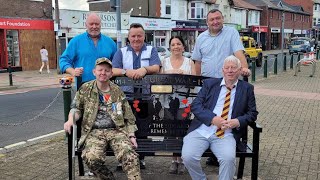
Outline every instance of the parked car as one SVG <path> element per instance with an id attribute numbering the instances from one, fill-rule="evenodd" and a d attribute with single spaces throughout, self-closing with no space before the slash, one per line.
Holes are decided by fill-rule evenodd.
<path id="1" fill-rule="evenodd" d="M 160 59 L 161 60 L 165 58 L 170 56 L 170 54 L 171 54 L 169 49 L 165 47 L 161 46 L 159 46 L 157 47 L 158 55 Z M 192 53 L 188 52 L 184 52 L 183 55 L 184 56 L 188 58 L 191 58 Z"/>
<path id="2" fill-rule="evenodd" d="M 170 50 L 169 52 L 168 48 L 161 46 L 159 46 L 157 47 L 158 55 L 160 59 L 161 60 L 165 58 L 170 56 Z"/>
<path id="3" fill-rule="evenodd" d="M 298 53 L 300 52 L 304 53 L 309 52 L 311 51 L 311 47 L 310 40 L 305 38 L 301 39 L 303 38 L 295 38 L 297 39 L 292 39 L 291 44 L 289 46 L 289 52 L 290 54 L 294 53 Z"/>

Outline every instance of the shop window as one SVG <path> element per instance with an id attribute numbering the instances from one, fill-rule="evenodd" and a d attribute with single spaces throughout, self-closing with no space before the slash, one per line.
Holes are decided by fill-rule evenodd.
<path id="1" fill-rule="evenodd" d="M 20 60 L 19 45 L 18 30 L 7 30 L 6 35 L 7 48 L 8 62 L 11 63 L 12 66 L 20 66 Z"/>
<path id="2" fill-rule="evenodd" d="M 204 12 L 205 14 L 204 9 L 204 3 L 202 3 L 198 2 L 200 3 L 193 2 L 195 3 L 190 3 L 190 19 L 205 19 Z"/>

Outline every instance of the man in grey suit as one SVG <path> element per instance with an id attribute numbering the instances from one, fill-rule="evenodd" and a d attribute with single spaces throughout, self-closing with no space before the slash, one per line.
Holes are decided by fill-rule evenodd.
<path id="1" fill-rule="evenodd" d="M 195 117 L 191 124 L 187 134 L 184 138 L 184 142 L 182 150 L 182 158 L 187 169 L 193 180 L 206 180 L 206 176 L 202 170 L 200 162 L 202 155 L 209 147 L 217 158 L 219 163 L 219 180 L 232 180 L 236 169 L 235 159 L 236 157 L 236 148 L 243 151 L 245 147 L 240 141 L 241 136 L 246 129 L 248 123 L 256 120 L 258 113 L 256 109 L 256 104 L 255 100 L 254 89 L 252 85 L 244 81 L 238 79 L 241 73 L 241 64 L 239 59 L 232 55 L 227 57 L 224 61 L 222 70 L 223 72 L 223 78 L 212 78 L 205 80 L 202 88 L 198 94 L 197 98 L 193 102 L 191 106 L 191 110 Z"/>

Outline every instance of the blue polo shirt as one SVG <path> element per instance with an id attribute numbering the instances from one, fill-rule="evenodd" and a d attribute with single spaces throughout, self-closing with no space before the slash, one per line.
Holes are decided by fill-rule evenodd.
<path id="1" fill-rule="evenodd" d="M 100 34 L 100 36 L 96 46 L 95 46 L 93 41 L 87 32 L 79 35 L 73 38 L 69 43 L 67 48 L 61 56 L 59 62 L 60 68 L 63 73 L 65 73 L 66 69 L 71 67 L 75 68 L 79 67 L 83 67 L 84 71 L 82 77 L 82 82 L 86 82 L 95 79 L 92 70 L 93 70 L 96 59 L 103 57 L 105 57 L 111 60 L 117 49 L 115 42 L 110 38 L 104 35 Z"/>

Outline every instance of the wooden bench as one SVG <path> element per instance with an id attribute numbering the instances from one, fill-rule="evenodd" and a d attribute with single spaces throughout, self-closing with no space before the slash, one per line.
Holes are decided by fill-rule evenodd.
<path id="1" fill-rule="evenodd" d="M 190 90 L 197 86 L 202 86 L 203 77 L 187 75 L 149 75 L 140 80 L 134 81 L 128 78 L 122 77 L 118 77 L 113 81 L 120 86 L 130 86 L 135 88 L 135 92 L 130 92 L 126 93 L 129 103 L 133 104 L 133 101 L 139 99 L 139 103 L 144 103 L 144 108 L 148 108 L 148 114 L 142 116 L 133 108 L 137 121 L 138 130 L 136 133 L 138 143 L 138 147 L 135 151 L 141 155 L 150 156 L 181 156 L 181 151 L 183 143 L 183 138 L 186 134 L 189 126 L 192 120 L 192 116 L 190 116 L 185 120 L 167 120 L 162 118 L 159 114 L 159 110 L 155 110 L 155 106 L 154 99 L 156 95 L 150 92 L 151 86 L 160 85 L 182 85 Z M 258 176 L 259 146 L 260 133 L 262 132 L 262 128 L 255 123 L 248 124 L 252 129 L 253 136 L 252 144 L 248 144 L 248 132 L 240 139 L 246 146 L 246 151 L 241 152 L 237 149 L 236 156 L 240 158 L 239 162 L 237 178 L 242 179 L 243 175 L 245 160 L 247 157 L 252 158 L 251 180 L 256 180 Z M 84 170 L 81 155 L 81 148 L 77 148 L 75 144 L 75 150 L 72 158 L 69 154 L 69 165 L 73 158 L 73 164 L 77 154 L 79 163 L 79 175 L 84 176 Z M 192 93 L 192 91 L 180 92 L 178 93 L 187 97 L 195 97 L 197 93 Z M 202 155 L 205 157 L 210 157 L 214 155 L 209 149 Z M 105 155 L 112 156 L 113 154 L 112 149 L 108 149 Z M 69 169 L 69 173 L 74 173 L 74 164 Z M 79 122 L 77 127 L 74 132 L 80 133 Z M 77 142 L 77 140 L 73 140 L 72 142 Z"/>

